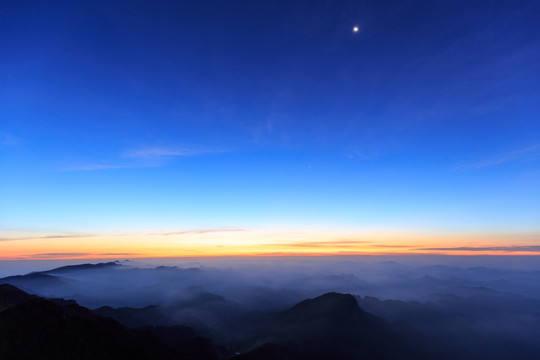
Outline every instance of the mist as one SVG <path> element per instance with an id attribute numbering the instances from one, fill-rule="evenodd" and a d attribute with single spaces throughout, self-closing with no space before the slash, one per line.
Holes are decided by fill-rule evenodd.
<path id="1" fill-rule="evenodd" d="M 525 358 L 532 353 L 540 355 L 540 348 L 536 341 L 540 336 L 540 263 L 537 257 L 521 257 L 519 262 L 507 257 L 395 256 L 381 257 L 359 256 L 334 256 L 330 257 L 280 257 L 141 259 L 85 263 L 81 261 L 21 263 L 12 270 L 28 270 L 32 265 L 36 271 L 11 275 L 0 279 L 0 283 L 9 283 L 29 293 L 48 298 L 70 299 L 102 316 L 113 318 L 129 328 L 148 326 L 189 326 L 219 342 L 234 343 L 244 336 L 237 325 L 257 323 L 282 312 L 307 299 L 312 299 L 328 293 L 351 294 L 360 308 L 393 324 L 405 324 L 423 337 L 436 336 L 452 348 L 458 345 L 466 354 L 506 358 L 519 355 Z"/>
<path id="2" fill-rule="evenodd" d="M 54 266 L 89 262 L 84 260 L 46 263 L 24 263 L 12 268 L 17 271 L 34 264 L 39 271 L 9 275 L 27 275 L 21 278 L 7 277 L 12 282 L 19 282 L 22 289 L 42 296 L 70 298 L 89 308 L 107 305 L 140 307 L 150 305 L 161 305 L 185 297 L 186 289 L 197 287 L 211 293 L 218 294 L 249 309 L 276 309 L 286 307 L 304 299 L 332 291 L 362 296 L 373 296 L 382 300 L 427 301 L 435 294 L 447 293 L 467 296 L 474 289 L 486 288 L 490 290 L 540 299 L 540 260 L 536 257 L 525 257 L 511 268 L 506 257 L 483 257 L 404 256 L 384 257 L 340 256 L 334 257 L 291 257 L 150 259 L 122 260 L 86 268 L 77 266 L 55 269 Z"/>

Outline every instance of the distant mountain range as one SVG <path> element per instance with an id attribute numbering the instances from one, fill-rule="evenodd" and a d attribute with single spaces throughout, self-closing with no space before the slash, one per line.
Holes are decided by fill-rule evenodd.
<path id="1" fill-rule="evenodd" d="M 173 327 L 166 330 L 155 328 L 134 330 L 128 329 L 112 319 L 99 316 L 89 310 L 74 303 L 61 304 L 39 297 L 28 294 L 10 285 L 2 284 L 0 288 L 0 357 L 4 360 L 29 359 L 144 359 L 152 360 L 169 359 L 218 359 L 222 357 L 217 348 L 210 340 L 198 337 L 195 333 L 187 333 Z M 184 345 L 179 347 L 169 342 L 170 340 Z M 171 333 L 177 335 L 171 340 Z"/>
<path id="2" fill-rule="evenodd" d="M 434 351 L 429 343 L 415 334 L 409 329 L 392 324 L 361 309 L 352 295 L 335 293 L 328 293 L 316 298 L 306 300 L 252 327 L 243 347 L 248 348 L 256 344 L 260 345 L 238 356 L 234 360 L 253 359 L 392 359 L 430 359 L 434 356 L 440 359 L 451 358 L 447 355 L 450 349 L 439 348 Z M 245 340 L 247 334 L 242 334 Z"/>
<path id="3" fill-rule="evenodd" d="M 238 359 L 416 359 L 428 358 L 426 350 L 409 342 L 411 336 L 382 319 L 362 311 L 352 295 L 331 293 L 302 302 L 287 310 L 269 317 L 268 321 L 249 325 L 250 332 L 242 333 L 237 327 L 234 334 L 243 338 L 241 342 L 247 353 L 236 355 L 214 344 L 211 340 L 198 336 L 197 331 L 188 327 L 141 327 L 136 330 L 127 328 L 110 318 L 100 316 L 72 302 L 62 304 L 29 294 L 10 285 L 4 284 L 0 286 L 0 352 L 4 359 L 193 359 L 216 359 L 232 357 Z"/>
<path id="4" fill-rule="evenodd" d="M 448 286 L 441 292 L 434 292 L 424 301 L 382 300 L 372 296 L 360 296 L 331 292 L 276 309 L 260 310 L 208 290 L 202 286 L 182 286 L 200 282 L 219 285 L 224 278 L 221 273 L 208 269 L 167 267 L 148 269 L 128 268 L 116 262 L 59 267 L 53 270 L 0 278 L 0 359 L 188 359 L 277 359 L 536 359 L 540 358 L 540 300 L 480 286 L 456 285 Z M 125 298 L 145 306 L 118 306 L 113 303 L 90 310 L 79 305 L 64 294 L 73 294 L 76 299 L 89 300 L 101 304 Z M 279 296 L 281 290 L 250 288 L 255 293 L 249 298 L 268 302 L 270 297 Z M 343 284 L 356 282 L 355 277 L 347 275 L 325 275 L 316 279 L 328 279 Z M 440 280 L 424 275 L 415 281 L 440 289 Z M 230 288 L 228 294 L 245 291 L 245 287 Z M 293 293 L 289 290 L 283 290 L 284 298 Z M 143 294 L 142 299 L 130 299 Z"/>

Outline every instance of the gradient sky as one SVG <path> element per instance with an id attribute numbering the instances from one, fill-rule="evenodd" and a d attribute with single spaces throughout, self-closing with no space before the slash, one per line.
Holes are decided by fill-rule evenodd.
<path id="1" fill-rule="evenodd" d="M 168 256 L 277 253 L 433 252 L 454 253 L 540 253 L 540 5 L 534 1 L 102 1 L 37 1 L 3 0 L 0 9 L 0 258 L 28 258 L 102 256 Z"/>

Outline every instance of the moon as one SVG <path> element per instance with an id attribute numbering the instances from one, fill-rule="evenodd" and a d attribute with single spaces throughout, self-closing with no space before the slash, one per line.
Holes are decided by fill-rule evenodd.
<path id="1" fill-rule="evenodd" d="M 354 26 L 353 28 L 353 32 L 356 33 L 359 31 L 359 27 L 358 26 Z"/>

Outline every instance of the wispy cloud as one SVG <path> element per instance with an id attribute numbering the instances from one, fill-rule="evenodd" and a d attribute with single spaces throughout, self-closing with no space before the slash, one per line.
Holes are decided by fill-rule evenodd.
<path id="1" fill-rule="evenodd" d="M 482 252 L 486 251 L 507 252 L 540 252 L 540 246 L 536 245 L 530 246 L 503 246 L 471 247 L 444 247 L 436 248 L 438 247 L 432 248 L 418 248 L 418 250 L 437 251 L 466 251 L 477 252 L 475 251 Z"/>
<path id="2" fill-rule="evenodd" d="M 540 144 L 536 144 L 529 147 L 510 152 L 499 156 L 488 159 L 462 164 L 456 167 L 456 169 L 469 168 L 478 169 L 486 167 L 495 166 L 510 162 L 531 160 L 533 159 L 540 158 Z"/>
<path id="3" fill-rule="evenodd" d="M 382 248 L 411 248 L 414 246 L 406 245 L 386 245 L 381 244 L 377 245 L 372 245 L 373 247 Z"/>
<path id="4" fill-rule="evenodd" d="M 210 154 L 215 154 L 225 152 L 216 148 L 196 146 L 192 145 L 183 145 L 181 146 L 159 147 L 143 147 L 127 150 L 122 153 L 113 161 L 94 162 L 94 163 L 78 165 L 65 168 L 62 171 L 90 171 L 116 169 L 157 167 L 165 165 L 173 159 L 181 157 L 189 157 Z"/>
<path id="5" fill-rule="evenodd" d="M 62 239 L 81 238 L 85 238 L 99 236 L 95 234 L 54 234 L 52 235 L 36 236 L 14 237 L 8 237 L 0 238 L 0 242 L 3 241 L 11 241 L 30 240 L 41 239 L 45 240 L 50 239 Z"/>
<path id="6" fill-rule="evenodd" d="M 132 167 L 134 166 L 124 165 L 112 165 L 102 164 L 96 163 L 98 164 L 91 164 L 76 166 L 65 168 L 64 171 L 90 171 L 99 170 L 114 169 L 127 168 Z"/>
<path id="7" fill-rule="evenodd" d="M 28 257 L 33 258 L 38 258 L 42 259 L 62 257 L 89 257 L 110 256 L 137 256 L 141 254 L 139 253 L 120 252 L 114 253 L 102 253 L 80 252 L 55 252 L 53 253 L 44 253 L 34 254 Z"/>
<path id="8" fill-rule="evenodd" d="M 19 143 L 19 139 L 12 135 L 7 133 L 0 132 L 0 145 L 7 146 L 13 146 L 18 144 Z"/>
<path id="9" fill-rule="evenodd" d="M 292 242 L 278 243 L 266 244 L 266 246 L 279 247 L 306 248 L 355 248 L 359 245 L 364 245 L 370 243 L 369 241 L 353 240 L 333 240 L 328 241 L 304 241 Z"/>
<path id="10" fill-rule="evenodd" d="M 141 255 L 141 253 L 120 252 L 119 252 L 110 252 L 106 253 L 96 253 L 93 255 L 111 256 L 134 256 Z"/>
<path id="11" fill-rule="evenodd" d="M 136 149 L 130 150 L 125 152 L 125 156 L 132 158 L 145 159 L 159 159 L 175 157 L 183 157 L 194 156 L 213 153 L 217 153 L 221 151 L 215 149 L 202 147 L 188 146 L 182 146 L 178 147 L 147 147 Z"/>
<path id="12" fill-rule="evenodd" d="M 78 257 L 94 255 L 92 253 L 80 252 L 60 252 L 58 253 L 43 253 L 35 254 L 31 255 L 31 257 L 35 257 L 44 258 L 62 256 L 67 256 Z"/>
<path id="13" fill-rule="evenodd" d="M 179 235 L 186 235 L 193 234 L 195 235 L 211 233 L 234 232 L 241 232 L 246 231 L 245 229 L 235 228 L 223 228 L 219 229 L 204 229 L 188 230 L 171 232 L 167 232 L 149 233 L 148 235 L 170 236 Z"/>

